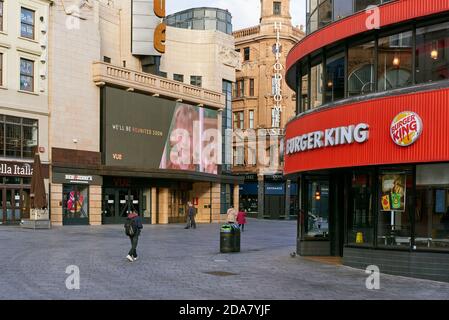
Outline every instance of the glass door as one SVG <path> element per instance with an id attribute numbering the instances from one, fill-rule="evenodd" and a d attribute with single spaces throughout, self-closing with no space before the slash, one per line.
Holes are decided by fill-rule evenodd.
<path id="1" fill-rule="evenodd" d="M 304 228 L 303 236 L 305 240 L 329 240 L 329 180 L 308 180 L 306 183 L 306 203 L 303 228 Z"/>
<path id="2" fill-rule="evenodd" d="M 117 198 L 118 196 L 116 193 L 116 189 L 107 188 L 104 190 L 103 197 L 103 223 L 108 224 L 117 222 L 115 221 L 118 210 L 118 202 Z"/>

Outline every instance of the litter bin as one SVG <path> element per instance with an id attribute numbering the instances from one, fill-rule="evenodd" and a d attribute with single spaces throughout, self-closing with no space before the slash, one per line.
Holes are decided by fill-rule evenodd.
<path id="1" fill-rule="evenodd" d="M 227 224 L 226 224 L 221 227 L 220 232 L 220 252 L 223 253 L 228 253 L 233 252 L 234 248 L 233 229 L 231 225 Z"/>

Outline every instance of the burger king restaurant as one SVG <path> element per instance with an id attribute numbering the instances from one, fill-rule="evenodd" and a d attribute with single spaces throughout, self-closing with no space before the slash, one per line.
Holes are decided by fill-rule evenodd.
<path id="1" fill-rule="evenodd" d="M 303 113 L 288 123 L 286 130 L 285 175 L 298 183 L 298 196 L 301 202 L 298 223 L 297 252 L 304 256 L 340 256 L 345 265 L 363 269 L 370 265 L 377 265 L 381 272 L 444 281 L 449 281 L 449 159 L 449 146 L 446 141 L 448 112 L 447 107 L 448 89 L 410 93 L 399 96 L 388 96 L 383 98 L 324 108 L 319 112 Z"/>

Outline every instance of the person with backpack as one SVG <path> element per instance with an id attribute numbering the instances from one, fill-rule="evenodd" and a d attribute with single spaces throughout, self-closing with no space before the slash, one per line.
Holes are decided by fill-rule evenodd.
<path id="1" fill-rule="evenodd" d="M 246 220 L 246 212 L 241 208 L 239 212 L 238 211 L 237 219 L 237 223 L 238 223 L 240 228 L 242 232 L 244 231 L 244 227 L 247 221 Z"/>
<path id="2" fill-rule="evenodd" d="M 195 215 L 196 215 L 195 209 L 191 201 L 188 202 L 187 221 L 187 226 L 184 228 L 187 229 L 191 228 L 196 229 Z"/>
<path id="3" fill-rule="evenodd" d="M 142 221 L 140 217 L 136 211 L 132 211 L 127 217 L 125 224 L 125 231 L 126 235 L 130 238 L 131 244 L 131 248 L 126 258 L 131 262 L 135 262 L 138 258 L 136 249 L 138 244 L 138 239 L 143 228 Z"/>

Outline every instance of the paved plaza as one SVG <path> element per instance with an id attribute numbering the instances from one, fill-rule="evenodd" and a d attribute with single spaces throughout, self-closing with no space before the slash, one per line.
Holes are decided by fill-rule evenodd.
<path id="1" fill-rule="evenodd" d="M 300 257 L 291 257 L 290 253 L 295 251 L 296 221 L 260 221 L 250 219 L 242 238 L 242 252 L 234 254 L 219 254 L 219 224 L 199 225 L 196 230 L 185 230 L 183 225 L 146 225 L 140 240 L 138 251 L 141 259 L 133 263 L 126 262 L 125 258 L 130 245 L 121 225 L 96 227 L 82 226 L 55 227 L 51 230 L 25 230 L 18 227 L 0 226 L 0 251 L 2 255 L 0 262 L 0 299 L 211 299 L 226 300 L 251 299 L 449 299 L 449 284 L 387 275 L 381 275 L 381 290 L 367 290 L 365 285 L 366 275 L 363 271 L 338 265 L 325 264 Z M 80 273 L 80 290 L 70 290 L 66 289 L 66 268 L 71 265 L 79 266 Z"/>

